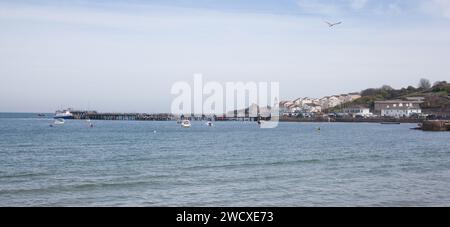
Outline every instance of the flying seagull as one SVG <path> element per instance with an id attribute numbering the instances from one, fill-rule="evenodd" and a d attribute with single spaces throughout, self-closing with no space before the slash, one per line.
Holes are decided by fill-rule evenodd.
<path id="1" fill-rule="evenodd" d="M 342 22 L 332 23 L 331 23 L 327 21 L 324 22 L 328 24 L 330 28 L 337 25 L 342 24 Z"/>

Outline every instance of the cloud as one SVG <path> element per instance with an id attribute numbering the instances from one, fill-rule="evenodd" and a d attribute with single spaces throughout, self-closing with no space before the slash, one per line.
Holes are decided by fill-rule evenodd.
<path id="1" fill-rule="evenodd" d="M 431 16 L 441 18 L 450 19 L 450 0 L 422 0 L 419 4 L 418 8 L 421 13 L 427 14 Z"/>
<path id="2" fill-rule="evenodd" d="M 331 3 L 325 3 L 319 0 L 298 0 L 297 3 L 300 8 L 306 13 L 310 14 L 327 15 L 332 15 L 336 14 L 340 12 L 339 6 Z"/>
<path id="3" fill-rule="evenodd" d="M 316 16 L 263 14 L 219 12 L 215 10 L 181 9 L 157 7 L 111 7 L 107 8 L 75 6 L 17 5 L 0 2 L 0 82 L 0 111 L 52 111 L 60 104 L 83 108 L 88 102 L 98 111 L 166 112 L 170 107 L 170 87 L 173 81 L 191 80 L 191 74 L 200 71 L 211 81 L 280 81 L 283 97 L 310 96 L 320 96 L 356 90 L 377 84 L 389 83 L 396 88 L 411 80 L 411 76 L 428 74 L 431 80 L 442 80 L 450 69 L 447 60 L 450 56 L 450 33 L 447 26 L 419 23 L 408 20 L 413 26 L 400 26 L 396 23 L 374 20 L 373 24 L 379 26 L 368 26 L 367 22 L 359 19 L 372 16 L 363 13 L 354 18 L 344 18 L 346 26 L 330 31 Z M 309 12 L 334 13 L 357 12 L 351 6 L 350 0 L 318 1 L 299 1 Z M 371 7 L 381 4 L 370 0 L 361 11 L 370 11 Z M 110 100 L 118 91 L 122 93 L 118 99 Z M 398 4 L 401 9 L 408 10 L 405 4 Z M 55 97 L 55 92 L 69 94 Z"/>
<path id="4" fill-rule="evenodd" d="M 441 15 L 449 19 L 450 19 L 450 0 L 433 0 L 433 2 L 438 10 L 439 10 Z"/>
<path id="5" fill-rule="evenodd" d="M 368 1 L 369 0 L 351 0 L 349 1 L 350 3 L 350 7 L 353 9 L 357 10 L 361 9 L 365 7 Z"/>
<path id="6" fill-rule="evenodd" d="M 403 11 L 399 5 L 394 3 L 392 3 L 388 5 L 387 8 L 387 12 L 391 14 L 399 14 L 403 12 Z"/>
<path id="7" fill-rule="evenodd" d="M 335 1 L 315 0 L 298 0 L 297 3 L 303 12 L 310 14 L 321 15 L 331 15 L 342 14 L 348 11 L 355 11 L 363 9 L 367 4 L 370 0 L 339 0 Z"/>

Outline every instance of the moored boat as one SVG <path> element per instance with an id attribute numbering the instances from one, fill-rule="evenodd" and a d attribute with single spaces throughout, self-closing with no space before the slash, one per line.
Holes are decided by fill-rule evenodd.
<path id="1" fill-rule="evenodd" d="M 381 124 L 388 125 L 398 125 L 402 123 L 398 122 L 381 122 Z"/>
<path id="2" fill-rule="evenodd" d="M 185 128 L 190 128 L 191 126 L 191 122 L 188 120 L 183 120 L 181 124 L 182 127 Z"/>
<path id="3" fill-rule="evenodd" d="M 74 119 L 74 117 L 72 113 L 71 114 L 70 110 L 63 110 L 61 111 L 56 111 L 54 118 L 59 119 Z"/>
<path id="4" fill-rule="evenodd" d="M 61 125 L 65 123 L 64 119 L 60 118 L 58 118 L 54 120 L 53 124 L 56 125 Z"/>

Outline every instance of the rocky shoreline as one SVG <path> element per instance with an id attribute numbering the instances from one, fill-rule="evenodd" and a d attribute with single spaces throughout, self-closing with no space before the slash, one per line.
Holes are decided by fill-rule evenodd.
<path id="1" fill-rule="evenodd" d="M 318 123 L 323 122 L 360 123 L 371 123 L 390 124 L 413 123 L 419 124 L 419 126 L 413 129 L 428 131 L 450 131 L 450 120 L 426 120 L 422 119 L 402 118 L 397 119 L 389 118 L 360 118 L 362 119 L 356 118 L 305 118 L 285 117 L 281 117 L 279 122 L 301 122 L 308 123 L 308 122 L 312 123 L 316 122 Z"/>
<path id="2" fill-rule="evenodd" d="M 428 121 L 424 121 L 422 124 L 421 129 L 424 131 L 450 131 L 450 121 L 448 120 L 432 120 Z"/>
<path id="3" fill-rule="evenodd" d="M 332 122 L 353 123 L 421 123 L 425 121 L 425 119 L 409 118 L 355 118 L 329 118 L 325 117 L 315 118 L 303 118 L 291 117 L 287 117 L 283 116 L 285 117 L 280 117 L 280 121 L 283 122 Z"/>

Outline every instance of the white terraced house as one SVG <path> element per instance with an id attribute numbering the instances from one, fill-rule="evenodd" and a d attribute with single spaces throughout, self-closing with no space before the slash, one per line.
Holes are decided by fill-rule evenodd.
<path id="1" fill-rule="evenodd" d="M 404 117 L 409 117 L 413 114 L 421 114 L 422 112 L 420 106 L 421 101 L 395 100 L 391 100 L 389 101 L 376 101 L 375 104 L 375 112 L 381 115 L 382 116 L 399 118 Z"/>
<path id="2" fill-rule="evenodd" d="M 351 107 L 345 108 L 343 110 L 343 113 L 350 115 L 356 116 L 360 116 L 367 117 L 372 115 L 369 108 L 364 107 L 360 106 L 355 106 Z"/>

